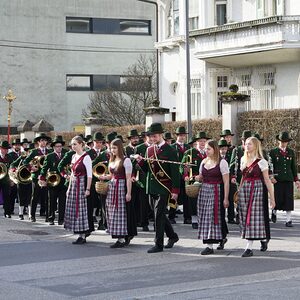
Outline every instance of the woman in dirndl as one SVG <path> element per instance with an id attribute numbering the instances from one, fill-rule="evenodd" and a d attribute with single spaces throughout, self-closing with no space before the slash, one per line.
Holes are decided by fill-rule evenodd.
<path id="1" fill-rule="evenodd" d="M 228 233 L 227 225 L 225 219 L 225 210 L 229 205 L 228 197 L 229 189 L 229 168 L 226 160 L 220 158 L 220 154 L 218 144 L 216 141 L 210 140 L 206 142 L 205 149 L 207 156 L 201 163 L 199 170 L 199 176 L 196 176 L 196 179 L 202 181 L 202 187 L 199 192 L 198 199 L 198 238 L 203 240 L 203 244 L 208 245 L 205 249 L 201 251 L 201 255 L 209 255 L 214 253 L 213 244 L 218 243 L 223 246 L 217 249 L 223 249 L 225 244 L 227 241 L 226 237 Z"/>
<path id="2" fill-rule="evenodd" d="M 127 217 L 126 203 L 131 201 L 131 194 L 132 182 L 131 178 L 132 172 L 132 164 L 130 158 L 125 158 L 122 141 L 120 139 L 116 139 L 111 142 L 111 155 L 108 168 L 109 168 L 110 175 L 103 175 L 103 180 L 110 180 L 106 202 L 106 211 L 108 232 L 112 237 L 117 240 L 114 244 L 109 247 L 113 248 L 123 248 L 126 244 L 125 238 L 128 238 Z"/>
<path id="3" fill-rule="evenodd" d="M 241 159 L 241 170 L 243 175 L 239 190 L 239 201 L 240 223 L 241 237 L 247 240 L 247 244 L 242 257 L 248 257 L 253 256 L 252 246 L 254 240 L 261 240 L 261 251 L 266 251 L 268 247 L 268 243 L 270 239 L 270 231 L 268 207 L 268 191 L 270 195 L 270 205 L 273 209 L 275 206 L 275 201 L 273 187 L 269 175 L 269 169 L 268 162 L 263 157 L 261 142 L 255 137 L 249 137 L 245 143 L 245 150 L 244 155 Z"/>
<path id="4" fill-rule="evenodd" d="M 72 168 L 69 185 L 67 193 L 65 214 L 64 221 L 64 228 L 79 235 L 76 241 L 73 241 L 73 244 L 82 244 L 86 243 L 86 237 L 90 235 L 87 205 L 88 198 L 90 194 L 90 190 L 92 178 L 92 162 L 90 157 L 84 150 L 85 144 L 81 136 L 77 136 L 72 139 L 71 144 L 72 148 L 75 152 L 72 158 L 71 164 Z"/>

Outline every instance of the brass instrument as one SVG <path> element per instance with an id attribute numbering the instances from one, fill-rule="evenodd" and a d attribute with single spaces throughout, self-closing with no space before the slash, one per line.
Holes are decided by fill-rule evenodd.
<path id="1" fill-rule="evenodd" d="M 97 164 L 93 166 L 93 176 L 94 176 L 99 179 L 99 177 L 103 175 L 108 173 L 108 169 L 106 165 L 102 162 L 101 162 L 97 163 Z"/>
<path id="2" fill-rule="evenodd" d="M 8 170 L 6 165 L 4 163 L 0 162 L 0 180 L 1 180 L 6 177 L 7 173 L 8 175 Z"/>
<path id="3" fill-rule="evenodd" d="M 9 176 L 12 181 L 16 184 L 29 184 L 32 182 L 31 173 L 27 168 L 26 166 L 19 166 L 16 171 L 9 170 Z"/>
<path id="4" fill-rule="evenodd" d="M 191 181 L 193 177 L 193 171 L 191 167 L 189 169 L 189 177 Z M 188 154 L 190 155 L 187 155 L 188 160 L 191 165 L 192 163 L 192 154 Z"/>
<path id="5" fill-rule="evenodd" d="M 186 193 L 188 197 L 193 198 L 193 199 L 198 198 L 199 191 L 201 187 L 201 183 L 198 182 L 193 180 L 193 171 L 191 167 L 190 166 L 189 173 L 189 182 L 186 183 L 185 188 Z M 192 162 L 192 154 L 188 155 L 187 155 L 189 163 L 191 164 Z"/>
<path id="6" fill-rule="evenodd" d="M 55 187 L 59 185 L 61 180 L 61 176 L 55 171 L 48 171 L 46 178 L 47 185 L 50 187 Z"/>
<path id="7" fill-rule="evenodd" d="M 45 158 L 44 154 L 43 156 L 35 156 L 30 163 L 30 165 L 36 168 L 36 169 L 40 169 L 43 165 Z"/>

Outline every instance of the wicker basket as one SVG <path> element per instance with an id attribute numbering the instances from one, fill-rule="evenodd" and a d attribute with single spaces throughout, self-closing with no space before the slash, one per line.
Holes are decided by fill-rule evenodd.
<path id="1" fill-rule="evenodd" d="M 108 190 L 108 182 L 102 181 L 97 181 L 95 185 L 95 188 L 96 192 L 102 195 L 106 195 Z"/>
<path id="2" fill-rule="evenodd" d="M 193 198 L 198 198 L 199 191 L 201 187 L 201 183 L 197 182 L 194 183 L 189 185 L 186 185 L 185 187 L 186 193 L 188 197 Z"/>

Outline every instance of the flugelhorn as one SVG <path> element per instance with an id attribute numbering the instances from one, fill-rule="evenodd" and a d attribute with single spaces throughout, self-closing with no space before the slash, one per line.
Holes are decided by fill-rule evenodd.
<path id="1" fill-rule="evenodd" d="M 105 166 L 104 162 L 101 162 L 97 163 L 97 164 L 93 166 L 93 174 L 96 178 L 100 179 L 98 178 L 103 175 L 108 173 L 108 169 L 106 165 Z"/>
<path id="2" fill-rule="evenodd" d="M 32 182 L 31 173 L 27 168 L 26 166 L 19 166 L 16 171 L 9 170 L 9 176 L 12 181 L 16 184 L 28 184 Z"/>
<path id="3" fill-rule="evenodd" d="M 44 154 L 43 156 L 35 156 L 30 163 L 30 165 L 36 168 L 36 169 L 40 169 L 43 165 L 45 158 Z"/>
<path id="4" fill-rule="evenodd" d="M 47 174 L 46 179 L 47 185 L 50 187 L 55 187 L 59 185 L 61 180 L 61 177 L 57 172 L 53 171 L 49 171 Z"/>
<path id="5" fill-rule="evenodd" d="M 7 167 L 4 163 L 0 162 L 0 180 L 4 179 L 3 178 L 7 176 L 8 172 L 8 171 Z"/>

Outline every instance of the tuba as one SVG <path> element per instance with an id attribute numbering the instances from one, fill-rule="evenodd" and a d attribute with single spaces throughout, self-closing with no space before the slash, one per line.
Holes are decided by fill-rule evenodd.
<path id="1" fill-rule="evenodd" d="M 45 158 L 44 154 L 43 156 L 35 156 L 30 163 L 30 165 L 36 168 L 36 169 L 40 169 L 43 165 Z"/>
<path id="2" fill-rule="evenodd" d="M 47 174 L 46 179 L 47 185 L 50 187 L 54 187 L 58 186 L 61 180 L 61 176 L 56 172 L 54 171 L 50 172 L 50 170 Z"/>
<path id="3" fill-rule="evenodd" d="M 9 172 L 9 176 L 12 181 L 16 184 L 29 184 L 32 182 L 31 173 L 27 168 L 26 166 L 20 166 L 14 173 L 11 169 Z"/>
<path id="4" fill-rule="evenodd" d="M 106 174 L 108 172 L 108 168 L 107 167 L 104 163 L 100 162 L 98 163 L 97 164 L 93 166 L 93 177 L 94 175 L 97 179 L 98 178 L 102 175 Z"/>
<path id="5" fill-rule="evenodd" d="M 4 163 L 0 162 L 0 180 L 1 180 L 7 176 L 8 172 L 8 171 L 7 167 Z"/>

